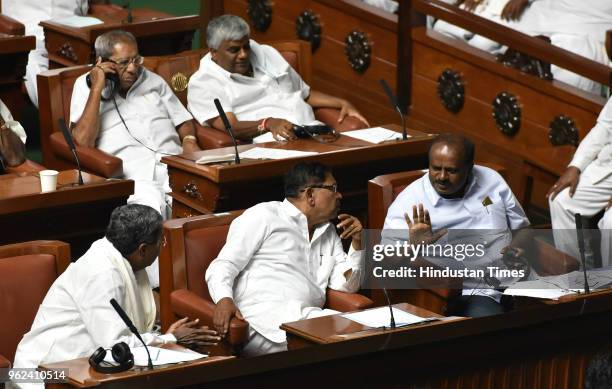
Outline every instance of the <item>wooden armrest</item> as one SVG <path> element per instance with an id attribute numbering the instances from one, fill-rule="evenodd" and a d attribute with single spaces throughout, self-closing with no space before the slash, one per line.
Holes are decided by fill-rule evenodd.
<path id="1" fill-rule="evenodd" d="M 30 160 L 25 160 L 22 164 L 12 167 L 6 167 L 7 174 L 8 173 L 23 173 L 38 172 L 46 169 L 45 167 L 37 163 Z"/>
<path id="2" fill-rule="evenodd" d="M 351 116 L 347 116 L 341 123 L 338 123 L 338 119 L 340 114 L 340 110 L 333 108 L 318 108 L 314 110 L 316 119 L 335 129 L 339 131 L 347 131 L 365 128 L 369 127 L 365 123 L 360 120 L 356 118 Z"/>
<path id="3" fill-rule="evenodd" d="M 610 60 L 612 61 L 612 29 L 608 30 L 607 29 L 605 40 L 605 46 L 607 54 Z"/>
<path id="4" fill-rule="evenodd" d="M 233 144 L 231 137 L 226 132 L 222 131 L 216 129 L 211 127 L 203 126 L 196 122 L 195 124 L 196 128 L 196 135 L 200 148 L 204 150 L 208 149 L 212 149 L 232 146 Z M 237 139 L 237 143 L 240 144 L 244 143 Z"/>
<path id="5" fill-rule="evenodd" d="M 11 363 L 7 358 L 0 354 L 0 368 L 7 368 L 11 367 Z"/>
<path id="6" fill-rule="evenodd" d="M 25 35 L 25 26 L 18 21 L 8 16 L 0 14 L 0 32 L 11 35 L 17 35 L 21 36 Z"/>
<path id="7" fill-rule="evenodd" d="M 343 312 L 347 312 L 366 309 L 373 306 L 373 301 L 366 297 L 357 293 L 350 293 L 342 292 L 331 289 L 327 289 L 326 305 L 328 308 Z"/>
<path id="8" fill-rule="evenodd" d="M 115 178 L 123 176 L 122 161 L 120 158 L 113 156 L 96 148 L 86 147 L 77 145 L 77 151 L 83 171 L 84 170 L 106 178 Z M 51 148 L 56 156 L 76 166 L 73 154 L 63 137 L 63 133 L 55 132 L 50 137 Z"/>
<path id="9" fill-rule="evenodd" d="M 201 323 L 212 328 L 213 322 L 212 320 L 215 308 L 215 304 L 202 298 L 190 291 L 185 289 L 179 289 L 172 292 L 170 296 L 172 310 L 176 316 L 183 317 L 188 317 L 191 319 L 199 318 Z M 228 343 L 233 346 L 245 344 L 248 339 L 248 334 L 249 324 L 245 321 L 233 317 L 230 322 L 230 327 L 227 339 Z"/>

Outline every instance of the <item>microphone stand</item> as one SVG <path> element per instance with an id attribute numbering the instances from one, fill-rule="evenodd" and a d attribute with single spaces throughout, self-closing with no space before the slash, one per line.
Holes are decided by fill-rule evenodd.
<path id="1" fill-rule="evenodd" d="M 389 100 L 399 114 L 401 118 L 402 124 L 402 139 L 407 141 L 407 137 L 406 122 L 405 117 L 399 105 L 397 98 L 393 93 L 387 82 L 383 79 L 380 79 L 379 81 L 383 89 Z"/>
<path id="2" fill-rule="evenodd" d="M 110 303 L 131 332 L 140 340 L 144 347 L 148 357 L 148 368 L 152 370 L 153 366 L 148 347 L 144 342 L 138 331 L 126 313 L 117 302 L 114 298 L 110 299 Z"/>
<path id="3" fill-rule="evenodd" d="M 240 159 L 237 147 L 237 143 L 230 123 L 223 109 L 219 99 L 215 98 L 214 103 L 227 131 L 231 138 L 234 146 L 235 152 L 235 163 L 240 165 Z"/>
<path id="4" fill-rule="evenodd" d="M 65 122 L 63 118 L 59 118 L 58 121 L 61 130 L 63 134 L 65 140 L 71 150 L 72 153 L 77 164 L 78 174 L 78 185 L 84 185 L 84 183 L 82 175 L 82 171 L 79 158 L 77 153 L 76 146 L 69 132 Z"/>
<path id="5" fill-rule="evenodd" d="M 574 215 L 575 219 L 579 249 L 583 270 L 584 280 L 585 294 L 589 294 L 590 290 L 588 282 L 586 267 L 585 252 L 585 246 L 581 214 L 577 213 Z"/>

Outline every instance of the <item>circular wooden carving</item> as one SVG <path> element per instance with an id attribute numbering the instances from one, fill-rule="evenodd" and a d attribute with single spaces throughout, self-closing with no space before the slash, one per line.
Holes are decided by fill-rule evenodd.
<path id="1" fill-rule="evenodd" d="M 579 141 L 578 130 L 575 126 L 574 122 L 571 118 L 561 115 L 557 115 L 551 122 L 549 126 L 549 131 L 548 135 L 550 143 L 554 146 L 569 145 L 577 146 Z"/>
<path id="2" fill-rule="evenodd" d="M 272 8 L 268 0 L 249 0 L 247 7 L 247 13 L 250 18 L 255 29 L 261 32 L 265 32 L 269 27 L 271 23 L 272 17 Z"/>
<path id="3" fill-rule="evenodd" d="M 78 63 L 78 57 L 74 49 L 70 43 L 68 42 L 67 42 L 62 44 L 56 52 L 58 55 L 71 61 L 75 63 Z"/>
<path id="4" fill-rule="evenodd" d="M 515 134 L 519 131 L 521 123 L 521 111 L 516 97 L 506 92 L 500 92 L 493 101 L 493 116 L 499 130 L 506 135 L 511 136 Z"/>
<path id="5" fill-rule="evenodd" d="M 350 66 L 356 71 L 363 74 L 369 67 L 371 58 L 371 45 L 364 33 L 360 31 L 351 31 L 345 39 L 345 54 L 347 55 Z"/>
<path id="6" fill-rule="evenodd" d="M 437 93 L 444 107 L 451 112 L 457 113 L 462 109 L 465 98 L 465 90 L 463 81 L 459 73 L 447 67 L 438 78 Z"/>
<path id="7" fill-rule="evenodd" d="M 306 10 L 299 15 L 296 20 L 296 32 L 299 39 L 307 41 L 311 43 L 312 52 L 316 51 L 320 45 L 321 39 L 321 26 L 317 17 L 312 11 Z"/>
<path id="8" fill-rule="evenodd" d="M 172 76 L 170 84 L 172 88 L 175 92 L 182 92 L 186 90 L 188 84 L 189 78 L 181 72 L 178 72 Z"/>

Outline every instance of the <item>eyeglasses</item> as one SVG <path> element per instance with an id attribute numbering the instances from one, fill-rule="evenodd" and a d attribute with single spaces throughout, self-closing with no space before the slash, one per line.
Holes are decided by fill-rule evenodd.
<path id="1" fill-rule="evenodd" d="M 135 65 L 139 66 L 143 64 L 144 60 L 143 56 L 138 55 L 132 58 L 115 61 L 115 60 L 109 58 L 107 59 L 108 61 L 113 63 L 122 68 L 127 67 L 128 65 L 133 63 Z"/>
<path id="2" fill-rule="evenodd" d="M 307 187 L 299 191 L 301 192 L 305 191 L 309 188 L 320 188 L 329 190 L 334 193 L 337 193 L 338 191 L 338 185 L 339 184 L 335 183 L 331 185 L 318 184 L 314 184 Z"/>

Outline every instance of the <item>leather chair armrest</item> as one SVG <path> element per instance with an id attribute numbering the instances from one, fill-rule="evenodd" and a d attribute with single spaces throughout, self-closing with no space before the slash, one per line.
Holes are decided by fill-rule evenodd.
<path id="1" fill-rule="evenodd" d="M 77 145 L 77 151 L 81 164 L 83 170 L 99 175 L 106 178 L 116 178 L 123 176 L 122 164 L 122 160 L 98 149 L 90 147 L 86 147 Z M 56 156 L 76 166 L 73 154 L 63 137 L 63 133 L 55 132 L 50 137 L 51 148 Z"/>
<path id="2" fill-rule="evenodd" d="M 7 358 L 0 354 L 0 368 L 9 368 L 11 367 L 11 363 Z"/>
<path id="3" fill-rule="evenodd" d="M 179 289 L 172 292 L 170 296 L 172 310 L 175 315 L 181 317 L 188 317 L 191 319 L 199 318 L 201 323 L 212 328 L 213 324 L 213 316 L 215 308 L 215 304 L 202 298 L 189 290 L 183 289 Z M 233 318 L 230 322 L 229 334 L 226 339 L 231 346 L 236 346 L 245 344 L 248 339 L 248 333 L 249 325 L 246 321 Z"/>
<path id="4" fill-rule="evenodd" d="M 25 35 L 25 26 L 18 21 L 8 16 L 0 14 L 0 32 L 6 34 L 22 36 Z"/>
<path id="5" fill-rule="evenodd" d="M 233 144 L 231 137 L 227 133 L 208 126 L 203 126 L 196 122 L 195 124 L 196 128 L 196 135 L 200 148 L 204 150 L 208 149 L 212 149 L 232 146 Z M 237 144 L 241 144 L 242 142 L 238 140 Z"/>
<path id="6" fill-rule="evenodd" d="M 357 293 L 350 293 L 342 292 L 327 288 L 326 297 L 326 305 L 328 308 L 343 312 L 347 312 L 361 310 L 369 308 L 373 306 L 373 301 L 366 297 Z"/>
<path id="7" fill-rule="evenodd" d="M 365 128 L 369 127 L 365 123 L 360 120 L 356 118 L 351 116 L 347 116 L 341 123 L 338 123 L 338 119 L 340 114 L 340 110 L 335 108 L 318 108 L 314 110 L 316 119 L 341 132 Z"/>
<path id="8" fill-rule="evenodd" d="M 38 172 L 46 169 L 45 167 L 37 163 L 30 160 L 25 160 L 22 164 L 12 167 L 7 167 L 6 169 L 7 173 L 23 173 Z"/>

